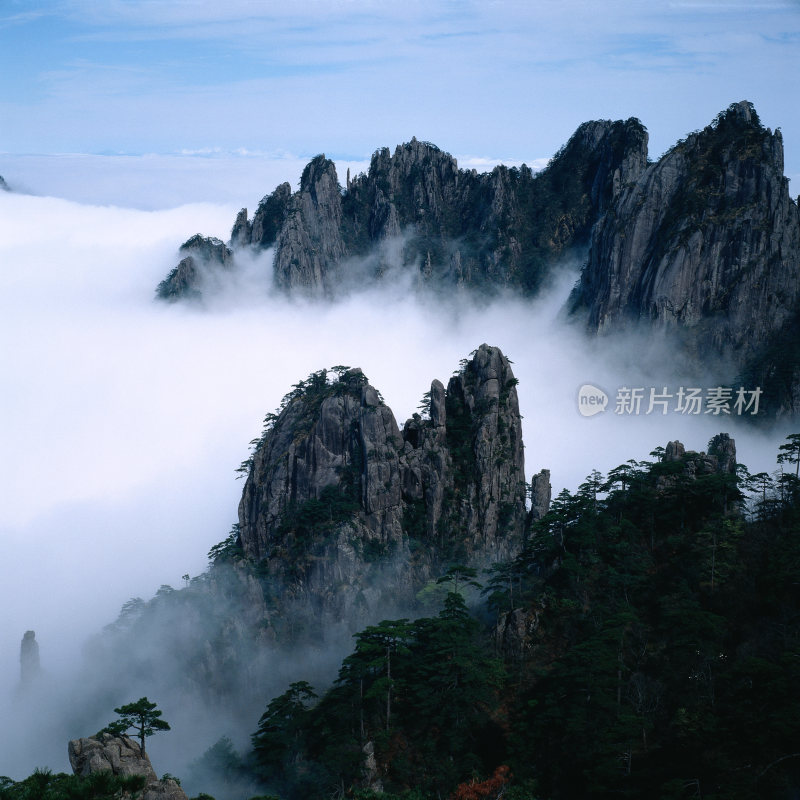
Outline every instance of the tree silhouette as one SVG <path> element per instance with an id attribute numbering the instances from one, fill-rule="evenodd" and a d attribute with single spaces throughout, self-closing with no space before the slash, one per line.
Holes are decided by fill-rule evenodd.
<path id="1" fill-rule="evenodd" d="M 145 738 L 158 731 L 170 730 L 170 725 L 165 721 L 161 719 L 162 711 L 156 709 L 156 703 L 150 702 L 146 697 L 142 697 L 138 701 L 124 705 L 113 710 L 121 717 L 108 725 L 104 730 L 114 735 L 120 736 L 127 734 L 129 729 L 134 728 L 140 741 L 141 755 L 145 756 Z"/>
<path id="2" fill-rule="evenodd" d="M 779 447 L 780 452 L 777 458 L 778 463 L 790 463 L 796 466 L 795 477 L 800 478 L 800 433 L 794 433 L 788 435 L 784 444 Z"/>

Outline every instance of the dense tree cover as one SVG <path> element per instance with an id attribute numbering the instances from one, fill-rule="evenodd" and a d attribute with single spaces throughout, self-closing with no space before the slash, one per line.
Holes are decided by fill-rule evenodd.
<path id="1" fill-rule="evenodd" d="M 438 616 L 415 620 L 386 620 L 357 633 L 355 651 L 344 660 L 334 686 L 312 707 L 314 695 L 307 683 L 296 683 L 270 703 L 253 738 L 254 752 L 263 780 L 289 798 L 312 797 L 327 787 L 347 789 L 367 782 L 365 758 L 371 751 L 383 771 L 380 778 L 387 790 L 421 789 L 446 794 L 464 776 L 493 769 L 493 743 L 499 735 L 488 711 L 497 705 L 502 668 L 482 641 L 478 623 L 469 615 L 462 595 L 450 591 Z"/>
<path id="2" fill-rule="evenodd" d="M 144 787 L 145 779 L 141 776 L 115 776 L 108 772 L 95 773 L 86 777 L 61 773 L 53 773 L 48 770 L 37 770 L 23 781 L 15 782 L 6 777 L 0 777 L 0 800 L 119 800 L 124 797 L 131 797 L 130 792 L 137 792 Z"/>
<path id="3" fill-rule="evenodd" d="M 335 793 L 369 800 L 382 786 L 385 798 L 471 797 L 546 798 L 724 798 L 732 800 L 797 797 L 800 790 L 800 539 L 799 437 L 790 437 L 781 452 L 791 469 L 777 477 L 724 472 L 694 453 L 666 461 L 660 448 L 654 462 L 627 462 L 603 476 L 594 471 L 576 493 L 562 492 L 532 531 L 525 549 L 514 561 L 495 565 L 486 574 L 484 594 L 491 617 L 487 626 L 472 616 L 455 584 L 475 583 L 475 576 L 456 566 L 443 580 L 451 589 L 438 616 L 414 620 L 386 620 L 359 633 L 333 687 L 317 699 L 308 683 L 296 683 L 270 703 L 253 738 L 255 762 L 263 784 L 287 799 Z"/>
<path id="4" fill-rule="evenodd" d="M 778 495 L 756 494 L 750 516 L 743 513 L 743 475 L 695 472 L 697 459 L 690 454 L 679 460 L 652 464 L 626 464 L 613 471 L 604 484 L 589 479 L 574 496 L 562 494 L 534 532 L 528 548 L 515 562 L 527 608 L 538 616 L 537 635 L 513 693 L 509 760 L 517 775 L 536 775 L 543 793 L 554 798 L 585 796 L 744 798 L 787 797 L 800 786 L 800 704 L 795 687 L 800 674 L 800 626 L 798 578 L 800 563 L 800 496 L 796 476 L 783 473 Z"/>

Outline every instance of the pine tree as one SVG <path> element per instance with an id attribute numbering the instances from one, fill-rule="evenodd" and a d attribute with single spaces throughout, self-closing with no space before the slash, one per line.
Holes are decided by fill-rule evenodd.
<path id="1" fill-rule="evenodd" d="M 125 735 L 129 729 L 134 728 L 137 732 L 140 742 L 141 755 L 145 756 L 145 739 L 158 731 L 170 730 L 170 725 L 165 721 L 161 719 L 162 711 L 156 709 L 156 703 L 149 701 L 146 697 L 142 697 L 138 701 L 115 708 L 114 712 L 121 718 L 109 724 L 104 730 L 115 735 Z"/>

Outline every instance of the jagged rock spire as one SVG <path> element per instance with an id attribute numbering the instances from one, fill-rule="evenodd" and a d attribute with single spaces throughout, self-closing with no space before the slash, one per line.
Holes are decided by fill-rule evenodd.
<path id="1" fill-rule="evenodd" d="M 482 563 L 510 557 L 521 548 L 526 520 L 523 448 L 516 384 L 509 361 L 498 348 L 481 345 L 444 387 L 440 381 L 432 382 L 426 419 L 418 415 L 399 430 L 393 414 L 360 370 L 341 368 L 333 382 L 325 371 L 312 375 L 290 394 L 254 452 L 239 508 L 239 543 L 247 557 L 263 562 L 274 575 L 294 575 L 299 589 L 306 592 L 312 585 L 325 594 L 333 583 L 353 586 L 353 594 L 364 588 L 369 565 L 379 556 L 396 555 L 404 565 L 402 582 L 410 593 L 434 565 L 456 559 Z"/>
<path id="2" fill-rule="evenodd" d="M 592 224 L 625 184 L 634 181 L 646 163 L 647 135 L 639 120 L 599 121 L 583 124 L 540 175 L 524 165 L 520 169 L 497 166 L 490 174 L 460 169 L 454 157 L 432 144 L 414 139 L 391 150 L 382 147 L 373 154 L 368 172 L 351 178 L 348 171 L 345 188 L 340 187 L 334 163 L 320 154 L 305 167 L 297 193 L 285 182 L 261 201 L 251 223 L 244 209 L 236 216 L 229 247 L 276 248 L 273 266 L 274 285 L 285 291 L 327 296 L 354 282 L 378 279 L 393 267 L 411 271 L 420 283 L 441 281 L 487 289 L 511 286 L 532 294 L 543 282 L 551 265 L 570 247 L 586 245 Z M 185 264 L 182 270 L 174 271 L 157 290 L 160 298 L 190 297 L 201 291 L 202 272 L 190 273 Z M 382 243 L 402 238 L 402 247 L 391 247 L 391 259 L 380 252 Z M 363 276 L 363 258 L 375 260 Z M 227 266 L 220 259 L 208 261 L 211 268 Z"/>
<path id="3" fill-rule="evenodd" d="M 35 632 L 32 630 L 27 630 L 24 635 L 20 647 L 20 675 L 21 685 L 25 687 L 29 686 L 37 680 L 41 673 L 40 663 L 39 646 L 35 638 Z"/>

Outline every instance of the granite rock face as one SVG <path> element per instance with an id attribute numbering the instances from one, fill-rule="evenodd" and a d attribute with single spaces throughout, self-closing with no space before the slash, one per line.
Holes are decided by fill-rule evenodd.
<path id="1" fill-rule="evenodd" d="M 434 145 L 414 139 L 394 149 L 382 148 L 374 152 L 368 172 L 348 179 L 342 190 L 333 162 L 320 154 L 305 167 L 297 193 L 286 182 L 262 200 L 251 222 L 244 208 L 237 216 L 231 233 L 230 248 L 275 248 L 273 284 L 282 290 L 324 296 L 363 282 L 377 280 L 393 269 L 409 270 L 420 284 L 442 281 L 485 289 L 509 286 L 535 293 L 554 262 L 573 248 L 586 246 L 593 222 L 626 184 L 635 180 L 645 165 L 647 134 L 638 120 L 598 121 L 582 125 L 542 172 L 500 166 L 485 174 L 459 169 L 455 158 Z M 167 299 L 195 294 L 197 276 L 185 266 L 159 286 L 158 296 Z"/>
<path id="2" fill-rule="evenodd" d="M 231 270 L 233 265 L 233 254 L 231 249 L 220 240 L 212 237 L 206 237 L 196 234 L 180 246 L 179 253 L 183 257 L 179 263 L 157 288 L 156 293 L 160 299 L 172 302 L 182 298 L 197 300 L 201 298 L 211 275 Z M 237 216 L 237 223 L 241 220 Z"/>
<path id="3" fill-rule="evenodd" d="M 467 360 L 463 361 L 461 370 L 451 378 L 446 389 L 437 380 L 431 386 L 429 420 L 411 420 L 403 427 L 406 446 L 403 486 L 405 502 L 425 515 L 424 534 L 426 540 L 446 546 L 454 546 L 468 556 L 480 552 L 494 561 L 510 557 L 521 546 L 525 522 L 525 485 L 522 437 L 515 378 L 508 361 L 499 349 L 484 344 Z"/>
<path id="4" fill-rule="evenodd" d="M 248 215 L 247 208 L 242 208 L 236 218 L 231 233 L 230 244 L 231 248 L 237 249 L 249 245 L 252 237 L 252 223 L 248 219 Z"/>
<path id="5" fill-rule="evenodd" d="M 506 661 L 512 663 L 526 660 L 531 654 L 541 636 L 539 628 L 540 617 L 544 608 L 541 604 L 534 604 L 529 608 L 519 608 L 500 614 L 493 632 L 497 652 L 501 653 Z"/>
<path id="6" fill-rule="evenodd" d="M 290 183 L 284 182 L 277 187 L 273 192 L 262 199 L 257 208 L 250 229 L 250 244 L 259 248 L 268 248 L 275 244 L 287 213 L 292 195 Z"/>
<path id="7" fill-rule="evenodd" d="M 552 494 L 552 487 L 550 481 L 550 470 L 544 469 L 532 477 L 531 482 L 531 509 L 529 513 L 529 519 L 531 523 L 543 517 L 549 511 Z"/>
<path id="8" fill-rule="evenodd" d="M 309 163 L 302 174 L 299 192 L 292 197 L 287 206 L 284 220 L 277 238 L 274 268 L 275 283 L 280 288 L 309 290 L 317 294 L 330 292 L 334 268 L 347 253 L 341 232 L 342 200 L 334 163 L 321 154 Z"/>
<path id="9" fill-rule="evenodd" d="M 295 385 L 274 415 L 268 415 L 264 431 L 241 470 L 246 475 L 236 524 L 228 537 L 210 550 L 211 568 L 179 590 L 164 586 L 148 603 L 136 598 L 126 603 L 117 621 L 92 643 L 91 657 L 94 664 L 115 665 L 123 659 L 130 676 L 147 676 L 148 690 L 161 696 L 190 696 L 233 717 L 250 716 L 253 703 L 285 691 L 283 665 L 305 659 L 320 681 L 329 681 L 343 657 L 352 650 L 352 634 L 380 620 L 422 613 L 421 603 L 437 598 L 435 582 L 453 563 L 483 568 L 521 552 L 527 533 L 522 435 L 516 383 L 510 363 L 498 348 L 481 344 L 446 384 L 434 379 L 420 412 L 401 426 L 360 369 L 343 367 L 317 372 Z"/>
<path id="10" fill-rule="evenodd" d="M 550 266 L 570 248 L 585 244 L 596 217 L 613 196 L 615 184 L 634 180 L 646 159 L 646 133 L 637 120 L 622 122 L 601 121 L 583 124 L 542 173 L 534 174 L 527 166 L 512 170 L 501 165 L 485 175 L 459 169 L 455 159 L 435 146 L 415 139 L 396 148 L 393 156 L 387 147 L 374 153 L 368 172 L 352 180 L 345 196 L 345 237 L 354 252 L 364 252 L 378 241 L 402 237 L 401 266 L 414 269 L 419 280 L 495 289 L 509 285 L 530 293 L 539 288 Z M 376 271 L 381 275 L 389 265 L 377 264 Z"/>
<path id="11" fill-rule="evenodd" d="M 142 776 L 146 782 L 145 788 L 140 796 L 141 800 L 187 800 L 187 796 L 175 780 L 159 780 L 146 753 L 142 753 L 139 744 L 127 736 L 113 736 L 105 732 L 98 737 L 82 738 L 70 741 L 68 747 L 69 760 L 74 774 L 84 776 L 103 771 L 119 776 Z"/>
<path id="12" fill-rule="evenodd" d="M 400 431 L 392 413 L 359 369 L 342 369 L 332 383 L 326 373 L 315 373 L 288 396 L 280 413 L 271 421 L 253 455 L 239 508 L 239 543 L 244 554 L 294 586 L 295 593 L 316 597 L 323 607 L 350 602 L 360 593 L 369 602 L 370 576 L 392 564 L 399 592 L 410 597 L 421 588 L 433 565 L 456 558 L 477 563 L 492 562 L 517 553 L 522 544 L 526 517 L 523 448 L 515 379 L 508 361 L 497 348 L 482 345 L 445 387 L 438 381 L 432 382 L 427 419 L 417 414 Z"/>
<path id="13" fill-rule="evenodd" d="M 763 358 L 764 349 L 777 340 L 786 340 L 785 330 L 796 323 L 800 293 L 800 216 L 797 203 L 790 198 L 783 170 L 783 146 L 780 132 L 763 128 L 751 103 L 744 101 L 731 106 L 708 127 L 689 136 L 641 172 L 634 184 L 622 188 L 594 228 L 588 261 L 573 299 L 574 307 L 587 310 L 589 328 L 596 332 L 614 331 L 634 322 L 676 331 L 689 352 L 705 359 L 713 355 L 731 358 L 741 373 Z"/>
<path id="14" fill-rule="evenodd" d="M 726 433 L 716 434 L 710 441 L 707 452 L 686 451 L 683 444 L 677 440 L 668 442 L 661 460 L 667 462 L 675 462 L 685 460 L 687 474 L 692 475 L 714 474 L 731 475 L 736 475 L 736 452 L 735 441 Z"/>

